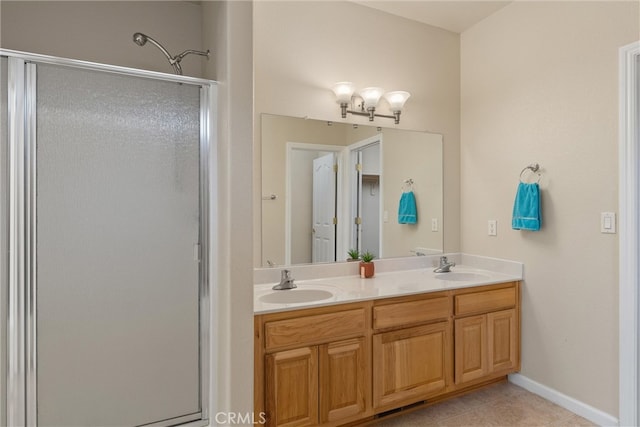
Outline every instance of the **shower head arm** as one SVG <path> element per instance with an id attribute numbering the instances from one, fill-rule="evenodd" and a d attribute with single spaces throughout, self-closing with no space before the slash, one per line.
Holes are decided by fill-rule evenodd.
<path id="1" fill-rule="evenodd" d="M 180 63 L 183 58 L 189 54 L 194 54 L 204 56 L 209 60 L 209 50 L 205 51 L 189 50 L 185 50 L 185 51 L 177 55 L 169 61 L 176 71 L 177 74 L 182 74 L 182 71 Z"/>
<path id="2" fill-rule="evenodd" d="M 209 58 L 210 52 L 208 49 L 206 52 L 204 51 L 193 50 L 189 49 L 190 50 L 186 50 L 179 54 L 175 57 L 176 62 L 179 62 L 185 57 L 189 54 L 194 54 L 207 57 L 208 60 Z"/>

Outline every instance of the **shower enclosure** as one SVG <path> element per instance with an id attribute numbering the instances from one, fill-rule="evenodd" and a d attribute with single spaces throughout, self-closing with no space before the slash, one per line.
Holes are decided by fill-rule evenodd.
<path id="1" fill-rule="evenodd" d="M 208 416 L 209 388 L 209 299 L 208 278 L 209 156 L 210 112 L 215 96 L 215 83 L 210 81 L 0 50 L 0 143 L 0 322 L 0 377 L 0 426 L 141 426 L 206 425 Z"/>

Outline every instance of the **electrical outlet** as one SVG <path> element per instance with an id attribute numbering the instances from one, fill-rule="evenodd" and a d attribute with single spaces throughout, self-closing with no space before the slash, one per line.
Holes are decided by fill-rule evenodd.
<path id="1" fill-rule="evenodd" d="M 491 236 L 497 236 L 497 220 L 488 220 L 488 235 Z"/>
<path id="2" fill-rule="evenodd" d="M 438 219 L 436 218 L 432 218 L 431 221 L 431 231 L 433 232 L 437 232 L 438 230 Z"/>

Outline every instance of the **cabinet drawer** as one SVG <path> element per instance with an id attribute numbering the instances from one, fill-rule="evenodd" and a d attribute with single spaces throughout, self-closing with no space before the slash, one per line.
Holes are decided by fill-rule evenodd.
<path id="1" fill-rule="evenodd" d="M 450 305 L 448 296 L 444 296 L 435 298 L 377 306 L 373 308 L 373 323 L 374 329 L 381 329 L 423 323 L 431 321 L 447 319 L 450 315 Z"/>
<path id="2" fill-rule="evenodd" d="M 315 344 L 338 339 L 365 334 L 366 320 L 366 313 L 364 308 L 356 309 L 330 313 L 269 322 L 265 323 L 265 347 L 267 351 L 272 349 L 296 345 L 302 345 Z"/>
<path id="3" fill-rule="evenodd" d="M 454 296 L 454 305 L 455 315 L 463 315 L 487 312 L 510 308 L 516 305 L 517 296 L 515 287 L 463 294 Z"/>

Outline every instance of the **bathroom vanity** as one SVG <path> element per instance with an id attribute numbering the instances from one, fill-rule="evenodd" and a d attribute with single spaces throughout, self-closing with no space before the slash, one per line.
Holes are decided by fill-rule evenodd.
<path id="1" fill-rule="evenodd" d="M 300 283 L 299 289 L 329 288 L 330 283 L 335 285 L 335 298 L 300 305 L 296 303 L 273 304 L 261 303 L 272 291 L 256 285 L 254 404 L 256 413 L 264 412 L 269 426 L 338 425 L 358 423 L 410 405 L 426 404 L 465 392 L 499 380 L 520 369 L 520 276 L 473 271 L 448 273 L 453 276 L 435 275 L 431 269 L 382 273 L 374 279 L 347 277 Z"/>

